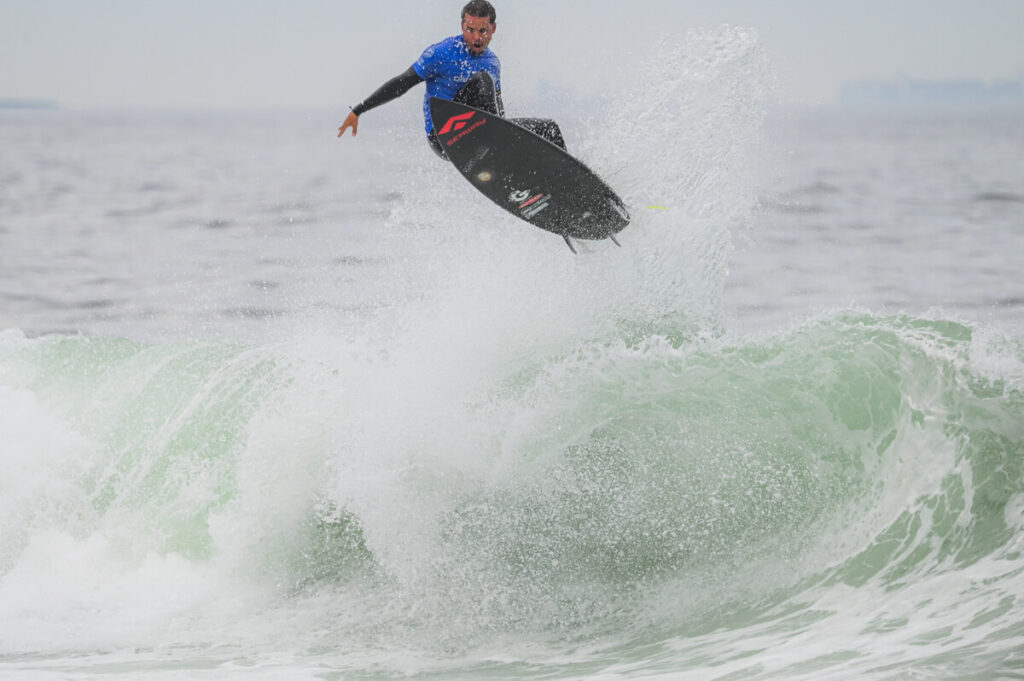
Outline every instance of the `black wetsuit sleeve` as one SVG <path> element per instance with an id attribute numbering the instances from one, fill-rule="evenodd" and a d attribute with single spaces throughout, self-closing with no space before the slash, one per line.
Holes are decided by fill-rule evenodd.
<path id="1" fill-rule="evenodd" d="M 411 65 L 405 72 L 389 80 L 362 102 L 351 109 L 358 116 L 369 110 L 393 100 L 405 93 L 414 86 L 424 80 Z"/>

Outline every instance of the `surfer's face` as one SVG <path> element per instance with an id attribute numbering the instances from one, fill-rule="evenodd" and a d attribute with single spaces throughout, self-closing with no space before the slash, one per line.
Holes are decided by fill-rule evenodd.
<path id="1" fill-rule="evenodd" d="M 486 50 L 496 29 L 496 23 L 491 23 L 488 17 L 475 17 L 468 14 L 464 16 L 462 23 L 462 29 L 464 41 L 470 52 L 475 55 L 480 55 Z"/>

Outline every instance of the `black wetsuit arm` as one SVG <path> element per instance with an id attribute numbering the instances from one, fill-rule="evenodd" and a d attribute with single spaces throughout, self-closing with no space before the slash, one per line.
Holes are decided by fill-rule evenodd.
<path id="1" fill-rule="evenodd" d="M 391 101 L 404 94 L 414 86 L 424 80 L 411 65 L 405 72 L 389 80 L 361 103 L 351 109 L 358 116 L 369 110 Z"/>

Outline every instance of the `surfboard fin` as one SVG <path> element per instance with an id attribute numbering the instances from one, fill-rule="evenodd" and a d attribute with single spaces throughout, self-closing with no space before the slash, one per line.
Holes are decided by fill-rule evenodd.
<path id="1" fill-rule="evenodd" d="M 614 234 L 609 234 L 608 236 L 612 241 L 615 245 L 621 247 L 621 243 L 615 238 Z"/>
<path id="2" fill-rule="evenodd" d="M 567 245 L 571 251 L 575 254 L 577 254 L 577 250 L 571 241 L 568 235 L 562 234 L 563 237 Z"/>

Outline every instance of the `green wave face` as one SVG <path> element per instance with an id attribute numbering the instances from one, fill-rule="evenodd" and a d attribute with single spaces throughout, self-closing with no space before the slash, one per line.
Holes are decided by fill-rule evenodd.
<path id="1" fill-rule="evenodd" d="M 965 580 L 984 564 L 993 606 L 970 616 L 981 627 L 1009 616 L 1019 594 L 1024 416 L 1020 345 L 955 322 L 845 313 L 809 323 L 785 334 L 737 341 L 686 342 L 654 336 L 584 343 L 496 379 L 469 399 L 436 401 L 439 385 L 409 390 L 384 358 L 367 371 L 398 404 L 390 413 L 363 393 L 348 359 L 303 356 L 285 349 L 210 342 L 149 345 L 120 340 L 3 335 L 0 359 L 3 399 L 26 415 L 13 447 L 22 477 L 4 497 L 3 569 L 14 575 L 38 532 L 55 529 L 81 541 L 104 536 L 122 569 L 158 554 L 296 599 L 331 592 L 344 601 L 358 593 L 373 602 L 351 627 L 357 632 L 464 642 L 500 630 L 589 638 L 639 626 L 658 638 L 772 626 L 798 630 L 813 623 L 811 604 L 838 592 L 909 594 L 936 580 Z M 863 626 L 884 634 L 909 622 L 895 598 L 878 602 Z M 928 600 L 939 616 L 965 607 L 954 595 Z M 401 418 L 427 409 L 423 422 Z"/>

